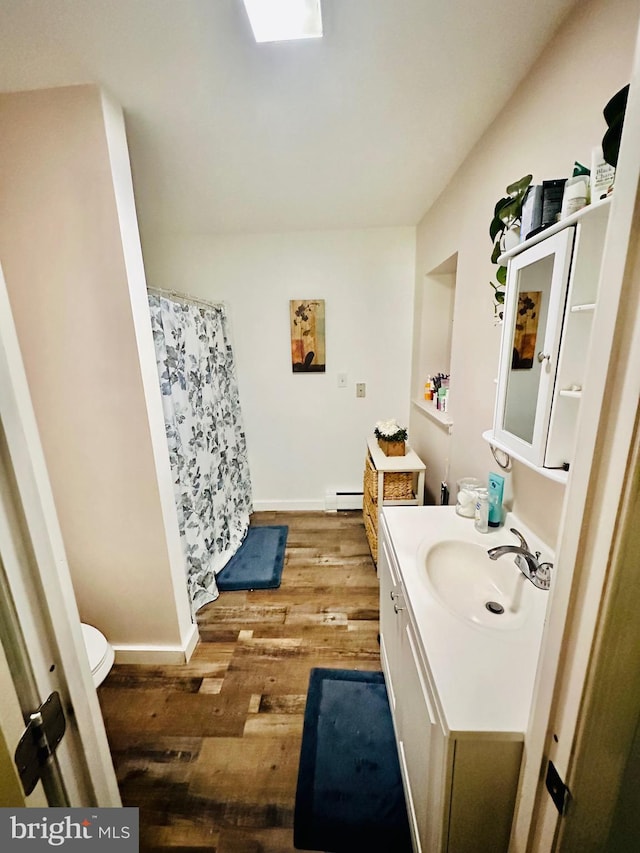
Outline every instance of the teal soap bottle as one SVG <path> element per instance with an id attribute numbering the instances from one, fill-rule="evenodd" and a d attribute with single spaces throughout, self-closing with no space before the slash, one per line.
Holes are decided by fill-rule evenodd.
<path id="1" fill-rule="evenodd" d="M 504 477 L 494 473 L 490 473 L 488 480 L 489 510 L 488 517 L 488 526 L 492 528 L 500 527 L 502 523 L 502 506 L 504 487 Z"/>

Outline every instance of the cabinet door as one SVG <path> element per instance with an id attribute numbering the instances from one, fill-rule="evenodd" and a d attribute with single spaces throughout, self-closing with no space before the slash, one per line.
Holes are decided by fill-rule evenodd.
<path id="1" fill-rule="evenodd" d="M 492 740 L 485 737 L 466 738 L 455 742 L 455 766 L 449 788 L 451 800 L 449 810 L 447 853 L 508 853 L 509 842 L 523 749 L 523 740 Z"/>
<path id="2" fill-rule="evenodd" d="M 569 227 L 553 235 L 519 254 L 509 262 L 500 363 L 494 425 L 495 437 L 535 466 L 543 466 L 554 386 L 575 228 Z"/>
<path id="3" fill-rule="evenodd" d="M 578 414 L 583 387 L 587 379 L 586 370 L 591 343 L 591 332 L 598 294 L 600 273 L 609 208 L 605 207 L 593 211 L 577 224 L 575 237 L 558 364 L 545 457 L 545 467 L 556 468 L 572 461 L 573 457 Z"/>
<path id="4" fill-rule="evenodd" d="M 446 774 L 445 769 L 446 738 L 437 716 L 433 695 L 424 673 L 413 628 L 409 620 L 404 617 L 400 653 L 400 670 L 402 677 L 399 714 L 400 722 L 400 734 L 399 751 L 403 774 L 410 824 L 413 832 L 415 849 L 424 853 L 441 850 L 443 843 L 444 801 Z"/>
<path id="5" fill-rule="evenodd" d="M 380 648 L 382 664 L 391 708 L 397 733 L 396 688 L 396 682 L 399 672 L 399 653 L 401 630 L 401 609 L 404 605 L 402 590 L 389 546 L 383 533 L 379 545 L 379 560 L 378 564 L 380 584 Z"/>

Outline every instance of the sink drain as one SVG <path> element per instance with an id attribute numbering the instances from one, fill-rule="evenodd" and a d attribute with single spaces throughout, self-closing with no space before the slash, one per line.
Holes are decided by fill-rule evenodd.
<path id="1" fill-rule="evenodd" d="M 485 603 L 486 609 L 493 614 L 500 615 L 504 613 L 504 607 L 497 602 L 493 601 L 489 601 Z"/>

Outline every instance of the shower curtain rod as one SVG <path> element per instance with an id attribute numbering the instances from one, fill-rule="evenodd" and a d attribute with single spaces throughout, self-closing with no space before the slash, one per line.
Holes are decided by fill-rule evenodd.
<path id="1" fill-rule="evenodd" d="M 176 299 L 211 308 L 228 308 L 227 303 L 223 301 L 219 302 L 214 302 L 187 294 L 178 292 L 173 290 L 169 290 L 147 286 L 147 291 L 153 294 L 166 297 L 172 299 Z"/>

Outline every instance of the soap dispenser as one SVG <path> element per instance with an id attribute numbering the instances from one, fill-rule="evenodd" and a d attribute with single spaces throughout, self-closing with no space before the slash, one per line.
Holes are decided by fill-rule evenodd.
<path id="1" fill-rule="evenodd" d="M 488 510 L 488 526 L 494 528 L 500 527 L 502 523 L 502 504 L 504 488 L 504 477 L 494 473 L 490 473 L 488 480 L 489 512 Z"/>

